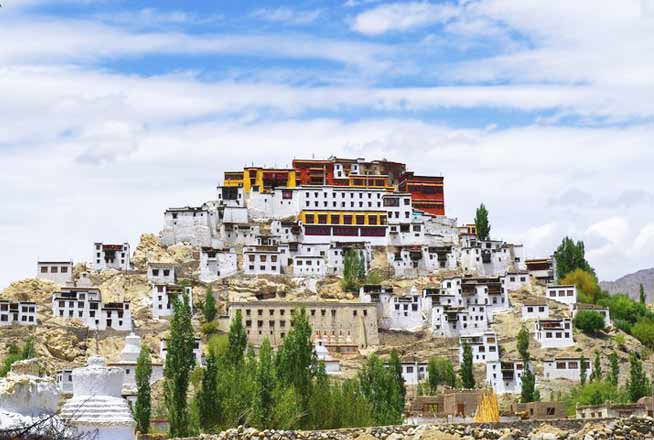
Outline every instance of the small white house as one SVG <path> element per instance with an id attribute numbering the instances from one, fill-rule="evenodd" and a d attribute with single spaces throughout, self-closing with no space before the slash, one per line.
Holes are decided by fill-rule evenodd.
<path id="1" fill-rule="evenodd" d="M 432 309 L 432 334 L 435 336 L 452 337 L 478 334 L 488 330 L 489 322 L 486 305 L 473 305 L 465 307 L 454 307 L 438 305 L 434 305 Z"/>
<path id="2" fill-rule="evenodd" d="M 327 272 L 327 258 L 319 256 L 304 255 L 304 256 L 297 255 L 293 257 L 293 276 L 300 277 L 309 277 L 322 278 L 326 276 Z"/>
<path id="3" fill-rule="evenodd" d="M 148 264 L 147 274 L 147 278 L 150 283 L 165 284 L 175 284 L 177 279 L 176 266 L 172 263 L 162 263 L 152 262 Z"/>
<path id="4" fill-rule="evenodd" d="M 524 271 L 519 271 L 515 272 L 509 271 L 505 275 L 500 277 L 500 280 L 505 292 L 511 292 L 519 290 L 524 287 L 528 285 L 530 280 L 528 272 Z"/>
<path id="5" fill-rule="evenodd" d="M 599 314 L 603 317 L 604 321 L 604 326 L 608 328 L 612 325 L 610 317 L 610 313 L 609 308 L 593 304 L 576 303 L 569 306 L 570 310 L 571 316 L 574 319 L 579 311 L 591 311 L 595 312 Z"/>
<path id="6" fill-rule="evenodd" d="M 59 391 L 64 394 L 73 394 L 72 369 L 63 369 L 57 371 L 55 377 L 55 382 Z"/>
<path id="7" fill-rule="evenodd" d="M 122 271 L 126 271 L 130 269 L 131 265 L 130 258 L 130 247 L 129 243 L 117 244 L 107 244 L 99 242 L 94 243 L 92 263 L 93 268 L 98 271 L 108 269 L 114 269 Z"/>
<path id="8" fill-rule="evenodd" d="M 70 285 L 73 281 L 73 261 L 37 261 L 37 271 L 36 278 L 39 279 L 53 282 L 61 286 Z"/>
<path id="9" fill-rule="evenodd" d="M 197 365 L 202 365 L 202 355 L 201 342 L 201 338 L 195 336 L 194 340 L 193 353 L 195 357 L 195 361 Z M 165 362 L 167 351 L 167 339 L 161 339 L 160 344 L 160 352 L 159 354 L 165 366 Z"/>
<path id="10" fill-rule="evenodd" d="M 219 249 L 210 247 L 202 247 L 200 255 L 200 280 L 204 282 L 212 282 L 224 277 L 230 276 L 237 272 L 237 255 L 234 248 Z"/>
<path id="11" fill-rule="evenodd" d="M 282 259 L 286 258 L 289 256 L 281 252 L 280 246 L 264 246 L 246 246 L 243 250 L 243 259 L 244 273 L 247 275 L 278 275 L 282 273 Z"/>
<path id="12" fill-rule="evenodd" d="M 37 307 L 36 303 L 28 301 L 11 302 L 6 300 L 0 300 L 0 326 L 21 325 L 37 325 Z"/>
<path id="13" fill-rule="evenodd" d="M 100 290 L 96 288 L 88 288 L 69 287 L 62 288 L 60 292 L 54 292 L 52 300 L 52 309 L 54 317 L 59 317 L 67 319 L 77 319 L 85 323 L 90 329 L 105 330 L 108 328 L 119 331 L 132 331 L 132 324 L 130 306 L 129 302 L 120 302 L 103 304 L 101 300 Z"/>
<path id="14" fill-rule="evenodd" d="M 550 319 L 546 320 L 537 320 L 535 323 L 535 340 L 544 348 L 559 348 L 568 347 L 574 345 L 572 323 L 570 319 Z"/>
<path id="15" fill-rule="evenodd" d="M 522 304 L 521 311 L 521 316 L 522 320 L 537 319 L 549 319 L 549 306 L 546 301 L 537 299 L 535 300 L 527 300 Z"/>
<path id="16" fill-rule="evenodd" d="M 431 325 L 432 298 L 419 293 L 415 287 L 412 287 L 408 294 L 402 296 L 393 294 L 389 292 L 380 293 L 376 302 L 377 306 L 379 325 L 382 329 L 405 331 L 416 331 Z M 360 293 L 360 299 L 365 299 L 366 295 Z"/>
<path id="17" fill-rule="evenodd" d="M 581 362 L 581 358 L 553 358 L 555 359 L 544 360 L 543 364 L 544 376 L 545 379 L 565 379 L 576 382 L 580 382 Z M 591 369 L 590 360 L 586 358 L 585 362 L 587 375 L 590 375 Z"/>
<path id="18" fill-rule="evenodd" d="M 463 361 L 463 356 L 464 346 L 466 343 L 471 347 L 473 363 L 478 364 L 486 364 L 490 362 L 495 362 L 499 361 L 499 346 L 497 337 L 495 332 L 491 331 L 488 331 L 477 335 L 467 336 L 461 336 L 459 339 L 459 360 L 461 364 Z"/>
<path id="19" fill-rule="evenodd" d="M 521 380 L 524 369 L 524 365 L 522 361 L 495 361 L 493 362 L 488 362 L 486 366 L 486 381 L 493 389 L 498 394 L 515 394 L 521 392 L 522 384 Z"/>
<path id="20" fill-rule="evenodd" d="M 174 296 L 184 294 L 193 314 L 192 306 L 193 302 L 192 293 L 192 287 L 188 286 L 184 287 L 172 284 L 153 284 L 151 293 L 152 303 L 152 312 L 153 318 L 157 319 L 161 317 L 169 316 L 173 314 L 173 308 Z"/>
<path id="21" fill-rule="evenodd" d="M 576 286 L 572 285 L 548 285 L 546 291 L 546 297 L 568 305 L 577 303 L 577 291 Z"/>
<path id="22" fill-rule="evenodd" d="M 413 361 L 413 362 L 401 362 L 402 372 L 402 377 L 406 385 L 416 385 L 428 379 L 428 363 L 424 362 Z"/>
<path id="23" fill-rule="evenodd" d="M 339 374 L 341 372 L 340 363 L 339 359 L 335 359 L 331 356 L 322 339 L 317 339 L 314 344 L 314 351 L 319 362 L 321 362 L 324 364 L 326 373 L 329 375 Z"/>

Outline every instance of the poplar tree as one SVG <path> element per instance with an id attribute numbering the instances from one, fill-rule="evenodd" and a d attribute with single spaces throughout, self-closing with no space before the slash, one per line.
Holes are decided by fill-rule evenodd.
<path id="1" fill-rule="evenodd" d="M 452 388 L 454 388 L 456 384 L 456 375 L 452 363 L 449 359 L 441 357 L 442 358 L 430 358 L 428 365 L 428 380 L 430 393 L 433 394 L 437 391 L 438 386 L 442 384 L 447 385 Z"/>
<path id="2" fill-rule="evenodd" d="M 650 394 L 650 383 L 643 369 L 642 363 L 635 353 L 630 353 L 630 374 L 626 386 L 628 395 L 631 402 L 635 402 L 642 397 Z"/>
<path id="3" fill-rule="evenodd" d="M 152 366 L 149 348 L 146 346 L 142 346 L 138 358 L 135 373 L 137 392 L 137 398 L 135 404 L 134 412 L 138 433 L 147 434 L 149 430 L 151 413 L 151 390 L 150 383 L 152 371 Z"/>
<path id="4" fill-rule="evenodd" d="M 582 354 L 580 358 L 580 382 L 582 386 L 585 385 L 587 377 L 587 368 L 586 361 L 587 361 L 584 355 Z"/>
<path id="5" fill-rule="evenodd" d="M 194 338 L 189 304 L 186 295 L 177 295 L 173 301 L 173 316 L 170 327 L 170 337 L 167 342 L 167 352 L 164 370 L 165 383 L 164 388 L 164 397 L 169 419 L 169 433 L 171 437 L 185 437 L 190 435 L 190 422 L 187 401 L 187 395 L 190 377 L 195 361 L 193 352 Z"/>
<path id="6" fill-rule="evenodd" d="M 247 335 L 242 320 L 242 315 L 241 310 L 237 310 L 231 323 L 228 335 L 228 347 L 226 355 L 226 359 L 229 366 L 235 369 L 243 363 L 244 355 L 247 345 Z"/>
<path id="7" fill-rule="evenodd" d="M 571 238 L 565 237 L 562 242 L 554 253 L 554 256 L 556 261 L 557 279 L 560 280 L 565 277 L 568 273 L 572 272 L 577 268 L 592 274 L 593 278 L 597 278 L 594 270 L 585 258 L 585 247 L 583 241 L 574 242 Z"/>
<path id="8" fill-rule="evenodd" d="M 465 341 L 463 348 L 463 358 L 460 373 L 461 378 L 463 387 L 467 389 L 471 389 L 475 387 L 475 382 L 473 368 L 473 360 L 472 349 L 470 345 Z"/>
<path id="9" fill-rule="evenodd" d="M 219 422 L 221 413 L 221 408 L 217 382 L 218 376 L 218 369 L 217 360 L 215 354 L 211 353 L 206 357 L 206 367 L 203 372 L 201 387 L 198 393 L 197 398 L 199 417 L 199 423 L 203 432 L 212 432 L 217 426 Z"/>
<path id="10" fill-rule="evenodd" d="M 641 304 L 645 304 L 646 302 L 646 297 L 643 284 L 641 283 L 639 286 L 639 290 L 640 302 Z"/>
<path id="11" fill-rule="evenodd" d="M 609 366 L 610 364 L 609 371 L 607 377 L 607 382 L 613 385 L 617 386 L 619 383 L 619 367 L 618 356 L 614 350 L 609 356 Z"/>
<path id="12" fill-rule="evenodd" d="M 523 373 L 521 377 L 521 402 L 526 403 L 533 402 L 539 400 L 537 392 L 535 386 L 535 375 L 533 371 L 529 362 L 526 362 L 524 365 Z"/>
<path id="13" fill-rule="evenodd" d="M 402 375 L 402 366 L 397 351 L 394 349 L 390 352 L 389 367 L 393 373 L 399 388 L 402 402 L 401 401 L 401 406 L 404 407 L 406 398 L 406 394 L 405 381 Z"/>
<path id="14" fill-rule="evenodd" d="M 483 202 L 476 211 L 475 217 L 474 221 L 476 230 L 477 238 L 480 240 L 488 240 L 490 236 L 490 232 L 491 228 L 488 216 L 488 212 Z"/>
<path id="15" fill-rule="evenodd" d="M 529 332 L 523 324 L 517 336 L 517 348 L 523 362 L 527 363 L 530 359 L 529 348 Z"/>
<path id="16" fill-rule="evenodd" d="M 265 338 L 260 347 L 259 358 L 256 369 L 255 382 L 255 389 L 253 415 L 253 424 L 260 429 L 265 429 L 271 427 L 273 419 L 275 403 L 274 399 L 275 383 L 275 377 L 272 348 L 268 338 Z"/>
<path id="17" fill-rule="evenodd" d="M 371 355 L 358 375 L 361 391 L 366 399 L 371 405 L 373 409 L 373 417 L 376 424 L 381 425 L 397 424 L 401 423 L 404 406 L 400 388 L 401 386 L 397 379 L 395 372 L 391 368 L 385 367 L 382 361 L 375 355 Z"/>
<path id="18" fill-rule="evenodd" d="M 593 363 L 593 367 L 591 375 L 591 381 L 597 381 L 597 382 L 602 380 L 602 372 L 601 367 L 600 356 L 598 351 L 595 351 L 595 354 Z"/>
<path id="19" fill-rule="evenodd" d="M 217 314 L 216 303 L 211 286 L 208 286 L 206 293 L 203 311 L 204 317 L 206 322 L 210 322 L 214 320 Z"/>

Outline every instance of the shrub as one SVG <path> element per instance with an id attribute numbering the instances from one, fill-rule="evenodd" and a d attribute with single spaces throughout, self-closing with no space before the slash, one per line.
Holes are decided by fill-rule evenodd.
<path id="1" fill-rule="evenodd" d="M 605 326 L 604 319 L 598 312 L 588 310 L 584 310 L 577 313 L 574 319 L 574 326 L 585 333 L 594 333 L 600 330 L 603 330 Z"/>
<path id="2" fill-rule="evenodd" d="M 206 335 L 210 335 L 215 334 L 219 332 L 219 326 L 218 322 L 214 321 L 210 321 L 212 322 L 207 322 L 201 325 L 201 331 Z"/>
<path id="3" fill-rule="evenodd" d="M 649 348 L 654 348 L 654 321 L 648 318 L 643 318 L 632 326 L 632 335 L 640 341 L 641 343 Z"/>

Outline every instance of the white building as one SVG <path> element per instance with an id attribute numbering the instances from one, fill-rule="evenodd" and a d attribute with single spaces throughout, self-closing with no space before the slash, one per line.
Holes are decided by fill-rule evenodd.
<path id="1" fill-rule="evenodd" d="M 151 293 L 152 303 L 152 316 L 156 319 L 172 315 L 173 311 L 174 296 L 184 294 L 189 305 L 192 315 L 193 309 L 192 287 L 188 286 L 184 287 L 173 284 L 153 284 Z"/>
<path id="2" fill-rule="evenodd" d="M 404 378 L 405 385 L 416 385 L 428 379 L 428 363 L 424 362 L 419 362 L 416 361 L 412 362 L 401 362 L 402 376 L 403 380 Z"/>
<path id="3" fill-rule="evenodd" d="M 177 279 L 177 269 L 174 263 L 162 263 L 152 262 L 148 263 L 147 278 L 150 283 L 167 284 L 175 284 Z"/>
<path id="4" fill-rule="evenodd" d="M 465 235 L 462 245 L 461 243 L 460 263 L 463 269 L 467 273 L 485 276 L 498 276 L 502 275 L 516 267 L 520 269 L 524 268 L 523 248 L 522 245 L 509 244 L 504 242 L 491 240 L 487 241 L 479 241 L 474 238 Z"/>
<path id="5" fill-rule="evenodd" d="M 604 324 L 605 328 L 611 327 L 612 323 L 611 322 L 609 308 L 593 304 L 577 303 L 575 304 L 571 304 L 569 307 L 572 319 L 574 319 L 579 311 L 592 311 L 597 313 L 601 315 L 604 320 Z"/>
<path id="6" fill-rule="evenodd" d="M 451 246 L 444 245 L 442 246 L 413 245 L 396 247 L 394 251 L 387 253 L 387 257 L 393 268 L 396 276 L 418 276 L 430 274 L 442 269 L 456 269 L 456 258 Z"/>
<path id="7" fill-rule="evenodd" d="M 432 298 L 423 294 L 418 292 L 416 288 L 412 287 L 406 295 L 394 295 L 391 290 L 382 289 L 373 297 L 370 292 L 366 292 L 365 286 L 360 288 L 359 299 L 363 302 L 373 302 L 376 304 L 379 323 L 379 327 L 383 329 L 401 331 L 417 331 L 427 326 L 431 326 Z"/>
<path id="8" fill-rule="evenodd" d="M 194 340 L 193 353 L 195 357 L 195 361 L 197 365 L 202 365 L 202 355 L 201 342 L 201 338 L 195 336 Z M 160 351 L 159 355 L 165 366 L 165 362 L 167 351 L 167 339 L 161 339 L 160 344 Z"/>
<path id="9" fill-rule="evenodd" d="M 55 380 L 58 389 L 61 393 L 66 394 L 73 394 L 73 386 L 72 369 L 63 369 L 57 371 L 55 375 Z"/>
<path id="10" fill-rule="evenodd" d="M 547 359 L 543 361 L 544 378 L 549 380 L 558 379 L 565 379 L 576 382 L 580 382 L 581 362 L 581 358 L 555 358 L 553 359 Z M 587 359 L 585 360 L 587 375 L 590 375 L 591 371 L 590 361 Z"/>
<path id="11" fill-rule="evenodd" d="M 108 364 L 109 367 L 116 367 L 124 370 L 123 391 L 124 394 L 128 394 L 136 388 L 136 370 L 137 362 L 141 349 L 141 338 L 133 333 L 130 333 L 125 339 L 125 346 L 121 352 L 120 361 Z M 151 384 L 163 378 L 163 365 L 160 363 L 152 362 L 152 373 L 150 379 Z M 62 383 L 66 384 L 66 375 L 62 371 Z"/>
<path id="12" fill-rule="evenodd" d="M 329 375 L 339 374 L 341 371 L 340 365 L 340 361 L 334 358 L 330 355 L 328 350 L 325 345 L 323 340 L 317 339 L 314 344 L 314 351 L 319 362 L 324 364 L 326 373 Z"/>
<path id="13" fill-rule="evenodd" d="M 50 281 L 62 286 L 71 284 L 73 281 L 73 261 L 37 261 L 37 271 L 36 278 L 38 279 Z"/>
<path id="14" fill-rule="evenodd" d="M 544 348 L 557 348 L 568 347 L 574 345 L 573 333 L 571 321 L 570 319 L 550 319 L 548 320 L 537 320 L 535 323 L 535 340 Z"/>
<path id="15" fill-rule="evenodd" d="M 118 331 L 132 331 L 132 322 L 129 302 L 102 303 L 99 289 L 95 288 L 87 288 L 67 287 L 53 294 L 52 305 L 53 316 L 69 319 L 77 319 L 83 322 L 91 329 L 95 329 L 103 331 L 109 328 Z"/>
<path id="16" fill-rule="evenodd" d="M 471 347 L 473 363 L 482 364 L 499 361 L 499 346 L 497 337 L 495 332 L 491 331 L 488 331 L 477 335 L 467 336 L 461 336 L 459 339 L 459 360 L 461 364 L 463 361 L 463 356 L 464 346 L 466 343 Z"/>
<path id="17" fill-rule="evenodd" d="M 219 249 L 208 247 L 202 247 L 200 255 L 200 280 L 204 282 L 212 282 L 225 277 L 230 276 L 236 273 L 238 269 L 237 264 L 237 255 L 234 248 L 224 249 Z"/>
<path id="18" fill-rule="evenodd" d="M 117 244 L 105 244 L 97 241 L 94 245 L 92 263 L 92 267 L 96 270 L 114 269 L 124 271 L 129 270 L 131 266 L 130 257 L 130 248 L 129 243 Z"/>
<path id="19" fill-rule="evenodd" d="M 549 319 L 549 305 L 543 300 L 536 299 L 534 300 L 526 300 L 523 304 L 521 308 L 521 316 L 522 320 L 537 319 Z"/>
<path id="20" fill-rule="evenodd" d="M 546 291 L 546 298 L 554 300 L 569 305 L 577 303 L 577 291 L 576 286 L 572 285 L 548 285 Z"/>
<path id="21" fill-rule="evenodd" d="M 37 307 L 36 303 L 28 301 L 11 302 L 7 300 L 0 300 L 0 326 L 23 325 L 37 325 Z"/>
<path id="22" fill-rule="evenodd" d="M 488 330 L 489 326 L 489 322 L 487 306 L 482 304 L 463 307 L 457 306 L 450 307 L 450 306 L 435 305 L 432 309 L 432 332 L 433 336 L 454 337 L 465 335 L 472 335 L 482 333 Z"/>
<path id="23" fill-rule="evenodd" d="M 248 246 L 243 248 L 243 259 L 244 273 L 247 275 L 278 275 L 282 273 L 282 264 L 288 257 L 288 245 L 285 249 L 280 246 L 270 246 L 263 245 L 259 246 Z"/>
<path id="24" fill-rule="evenodd" d="M 529 285 L 530 279 L 528 272 L 524 271 L 508 271 L 505 275 L 500 277 L 500 280 L 504 289 L 508 292 L 512 292 L 517 291 Z"/>
<path id="25" fill-rule="evenodd" d="M 164 246 L 168 246 L 179 243 L 188 243 L 195 246 L 211 246 L 212 213 L 207 206 L 195 207 L 187 207 L 178 208 L 170 208 L 165 211 L 164 216 L 164 228 L 160 234 L 161 242 Z"/>
<path id="26" fill-rule="evenodd" d="M 522 361 L 493 361 L 486 364 L 486 381 L 493 389 L 498 394 L 515 394 L 521 392 L 522 384 L 521 380 L 524 369 L 524 365 Z"/>

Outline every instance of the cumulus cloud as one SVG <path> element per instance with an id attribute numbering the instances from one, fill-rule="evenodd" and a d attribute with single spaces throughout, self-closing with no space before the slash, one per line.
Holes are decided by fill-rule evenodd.
<path id="1" fill-rule="evenodd" d="M 394 3 L 381 5 L 358 14 L 354 19 L 352 25 L 352 29 L 360 33 L 371 36 L 378 35 L 393 31 L 407 31 L 445 22 L 456 15 L 457 9 L 453 6 L 449 4 L 433 4 L 426 2 L 406 2 L 404 3 Z"/>

